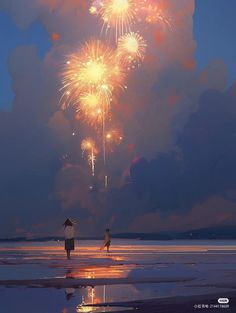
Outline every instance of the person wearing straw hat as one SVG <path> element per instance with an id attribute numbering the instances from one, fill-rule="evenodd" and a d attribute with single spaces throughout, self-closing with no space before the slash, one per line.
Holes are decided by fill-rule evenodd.
<path id="1" fill-rule="evenodd" d="M 64 225 L 65 241 L 65 248 L 67 256 L 67 260 L 68 259 L 72 258 L 70 257 L 71 251 L 75 249 L 74 236 L 74 223 L 68 218 L 63 225 Z"/>

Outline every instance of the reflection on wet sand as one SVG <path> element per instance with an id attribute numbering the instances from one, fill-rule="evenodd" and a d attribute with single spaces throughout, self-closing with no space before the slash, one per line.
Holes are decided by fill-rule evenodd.
<path id="1" fill-rule="evenodd" d="M 97 311 L 94 311 L 94 307 L 89 305 L 93 305 L 98 303 L 102 303 L 102 299 L 97 296 L 94 287 L 88 287 L 87 290 L 87 295 L 82 296 L 82 300 L 80 304 L 76 307 L 77 312 L 95 312 Z M 104 293 L 103 298 L 103 299 L 107 298 L 105 296 L 105 286 L 103 286 Z"/>
<path id="2" fill-rule="evenodd" d="M 118 265 L 114 265 L 110 266 L 100 266 L 80 267 L 76 267 L 76 266 L 68 272 L 68 270 L 65 276 L 67 278 L 75 278 L 73 279 L 84 278 L 90 279 L 99 278 L 124 278 L 128 276 L 130 272 L 134 267 L 134 265 L 122 265 L 124 266 Z"/>
<path id="3" fill-rule="evenodd" d="M 97 308 L 101 313 L 101 307 L 99 308 L 94 307 L 94 304 L 103 303 L 101 302 L 105 303 L 106 301 L 106 287 L 105 285 L 100 287 L 100 290 L 104 291 L 101 297 L 101 293 L 96 293 L 96 291 L 95 287 L 88 287 L 85 289 L 85 293 L 82 295 L 81 302 L 77 305 L 76 310 L 78 312 L 97 312 Z M 96 272 L 94 271 L 90 271 L 89 267 L 87 270 L 87 274 L 86 278 L 88 279 L 92 279 L 96 278 Z M 72 273 L 74 272 L 70 270 L 66 272 L 66 276 L 67 278 L 71 278 L 76 277 L 76 273 Z M 106 310 L 102 312 L 108 312 L 108 310 Z"/>
<path id="4" fill-rule="evenodd" d="M 215 292 L 214 287 L 217 283 L 217 291 L 220 291 L 219 284 L 235 285 L 235 279 L 236 265 L 235 261 L 236 245 L 235 241 L 225 242 L 220 241 L 192 242 L 154 242 L 122 241 L 114 240 L 110 254 L 99 251 L 100 241 L 80 241 L 71 260 L 66 260 L 62 242 L 33 243 L 0 243 L 0 286 L 9 286 L 17 288 L 7 288 L 1 287 L 1 308 L 4 312 L 17 313 L 22 310 L 25 302 L 30 308 L 23 311 L 26 313 L 32 312 L 32 303 L 36 303 L 39 298 L 46 299 L 39 304 L 38 311 L 33 313 L 42 313 L 111 312 L 111 307 L 97 308 L 91 306 L 101 304 L 115 302 L 126 302 L 139 300 L 183 295 L 188 296 L 199 294 Z M 19 286 L 30 287 L 35 288 L 23 288 Z M 223 295 L 228 291 L 223 289 Z M 14 298 L 14 302 L 9 299 Z M 53 295 L 54 299 L 49 298 Z"/>
<path id="5" fill-rule="evenodd" d="M 68 301 L 73 297 L 75 292 L 75 288 L 66 288 L 65 291 L 66 298 Z"/>
<path id="6" fill-rule="evenodd" d="M 77 313 L 82 313 L 82 312 L 86 313 L 105 312 L 113 312 L 113 311 L 117 312 L 123 310 L 124 308 L 120 307 L 112 306 L 108 304 L 107 304 L 103 306 L 96 307 L 96 304 L 105 303 L 107 302 L 106 291 L 107 286 L 105 284 L 104 286 L 96 287 L 87 287 L 85 293 L 82 297 L 81 302 L 77 305 L 76 310 Z M 113 298 L 109 298 L 108 301 L 112 303 L 114 300 Z M 131 308 L 125 308 L 126 310 L 133 309 Z"/>
<path id="7" fill-rule="evenodd" d="M 123 308 L 111 307 L 108 305 L 101 307 L 97 307 L 94 305 L 108 302 L 112 302 L 117 299 L 116 292 L 109 292 L 110 295 L 107 300 L 106 291 L 109 286 L 105 285 L 101 286 L 93 287 L 95 286 L 83 288 L 83 293 L 77 295 L 79 296 L 75 298 L 80 298 L 81 300 L 76 307 L 76 312 L 80 313 L 81 312 L 93 313 L 98 312 L 106 312 L 119 311 Z M 84 274 L 87 273 L 85 278 L 89 279 L 93 279 L 101 277 L 105 277 L 109 271 L 106 267 L 94 268 L 88 268 L 84 269 Z M 79 289 L 70 288 L 65 289 L 66 299 L 69 300 L 73 297 L 75 297 L 76 292 Z M 65 277 L 68 279 L 78 278 L 78 273 L 70 269 L 66 271 Z M 119 271 L 115 274 L 117 278 L 122 276 L 122 273 L 123 272 Z M 128 287 L 133 289 L 132 285 Z M 114 277 L 114 272 L 113 275 Z"/>

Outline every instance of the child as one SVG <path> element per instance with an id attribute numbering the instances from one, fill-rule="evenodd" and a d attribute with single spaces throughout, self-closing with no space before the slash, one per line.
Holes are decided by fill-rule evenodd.
<path id="1" fill-rule="evenodd" d="M 65 248 L 67 256 L 67 259 L 70 259 L 70 254 L 72 249 L 73 250 L 75 249 L 74 244 L 74 231 L 73 222 L 69 219 L 67 219 L 64 224 L 65 230 L 64 228 L 65 234 Z"/>
<path id="2" fill-rule="evenodd" d="M 107 253 L 111 252 L 109 250 L 111 241 L 110 238 L 110 230 L 107 228 L 104 235 L 104 242 L 101 248 L 99 249 L 102 250 L 106 247 L 107 247 Z"/>

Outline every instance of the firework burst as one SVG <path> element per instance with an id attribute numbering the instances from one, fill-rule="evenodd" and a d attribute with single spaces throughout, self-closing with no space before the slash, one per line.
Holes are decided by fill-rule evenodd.
<path id="1" fill-rule="evenodd" d="M 79 102 L 80 104 L 77 110 L 77 118 L 82 120 L 87 124 L 91 126 L 96 129 L 102 122 L 102 100 L 97 92 L 89 91 L 88 92 L 84 92 L 79 98 Z"/>
<path id="2" fill-rule="evenodd" d="M 96 2 L 91 6 L 90 11 L 92 14 L 96 14 L 100 16 L 103 22 L 102 32 L 105 28 L 106 34 L 109 29 L 115 29 L 115 35 L 116 39 L 125 33 L 130 31 L 132 25 L 137 19 L 137 1 L 133 0 L 105 0 L 98 3 Z"/>
<path id="3" fill-rule="evenodd" d="M 118 45 L 117 52 L 118 58 L 120 62 L 125 64 L 125 65 L 133 63 L 143 61 L 146 50 L 147 44 L 146 46 L 146 41 L 137 33 L 131 32 L 121 36 L 118 40 Z"/>
<path id="4" fill-rule="evenodd" d="M 123 87 L 124 76 L 124 71 L 117 62 L 115 51 L 98 40 L 91 40 L 86 42 L 78 52 L 70 55 L 62 73 L 62 82 L 63 86 L 60 91 L 63 91 L 63 107 L 74 105 L 78 106 L 81 98 L 81 94 L 91 91 L 94 93 L 98 93 L 107 97 L 112 94 L 113 90 L 118 89 Z"/>

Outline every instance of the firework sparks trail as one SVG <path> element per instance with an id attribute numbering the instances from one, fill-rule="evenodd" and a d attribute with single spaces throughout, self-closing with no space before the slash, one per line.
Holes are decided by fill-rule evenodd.
<path id="1" fill-rule="evenodd" d="M 96 93 L 91 92 L 82 94 L 80 98 L 79 117 L 83 116 L 86 123 L 92 126 L 99 131 L 101 128 L 102 136 L 103 156 L 104 166 L 106 163 L 106 123 L 109 118 L 110 114 L 110 107 L 112 99 L 112 93 L 108 86 L 105 84 L 101 86 L 100 90 Z"/>
<path id="2" fill-rule="evenodd" d="M 103 152 L 103 156 L 104 166 L 106 163 L 106 122 L 109 110 L 111 99 L 111 92 L 108 86 L 107 85 L 103 85 L 102 87 L 101 85 L 100 93 L 102 100 L 103 98 L 102 105 L 102 140 Z"/>
<path id="3" fill-rule="evenodd" d="M 95 174 L 95 170 L 96 156 L 98 152 L 96 148 L 95 143 L 92 139 L 88 138 L 86 139 L 84 139 L 81 144 L 81 148 L 83 153 L 83 155 L 86 151 L 88 155 L 88 162 L 90 166 L 91 164 L 91 168 L 92 176 L 96 175 Z"/>
<path id="4" fill-rule="evenodd" d="M 103 144 L 109 152 L 114 152 L 114 145 L 118 145 L 122 142 L 123 138 L 123 134 L 118 129 L 114 129 L 107 131 L 104 128 L 104 133 Z M 105 170 L 104 183 L 104 187 L 107 188 L 108 186 L 108 176 L 106 173 L 106 168 Z"/>

